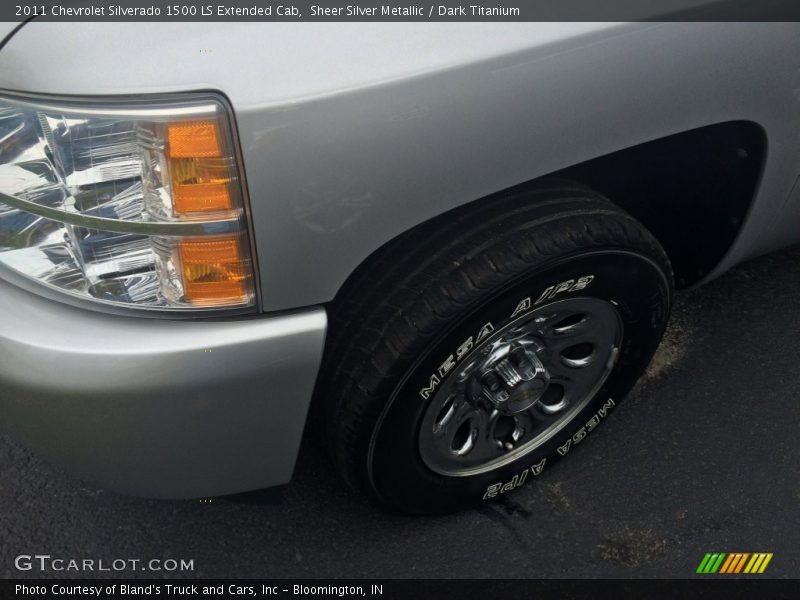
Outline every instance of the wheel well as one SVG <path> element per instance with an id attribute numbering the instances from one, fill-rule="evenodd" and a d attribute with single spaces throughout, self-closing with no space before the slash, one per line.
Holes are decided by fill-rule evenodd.
<path id="1" fill-rule="evenodd" d="M 677 288 L 690 286 L 705 277 L 722 259 L 739 233 L 755 194 L 766 152 L 766 134 L 758 124 L 746 121 L 732 121 L 700 128 L 652 141 L 578 164 L 552 174 L 582 183 L 605 195 L 647 227 L 665 248 L 674 269 Z"/>
<path id="2" fill-rule="evenodd" d="M 360 273 L 395 245 L 411 243 L 436 231 L 441 219 L 450 219 L 480 203 L 488 202 L 538 186 L 545 179 L 566 179 L 589 187 L 601 193 L 630 214 L 651 231 L 665 250 L 672 264 L 677 289 L 694 285 L 714 269 L 731 246 L 741 228 L 755 194 L 766 153 L 766 134 L 758 124 L 747 121 L 729 121 L 683 132 L 614 152 L 516 185 L 448 211 L 397 236 L 375 251 L 357 267 L 338 292 L 358 283 Z"/>

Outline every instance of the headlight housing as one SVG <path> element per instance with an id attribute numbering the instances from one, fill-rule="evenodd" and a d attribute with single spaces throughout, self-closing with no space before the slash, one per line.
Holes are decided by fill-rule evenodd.
<path id="1" fill-rule="evenodd" d="M 236 145 L 232 115 L 222 99 L 210 93 L 145 101 L 84 103 L 0 96 L 0 274 L 4 268 L 45 286 L 89 301 L 154 310 L 199 311 L 254 308 L 256 293 L 241 168 Z"/>

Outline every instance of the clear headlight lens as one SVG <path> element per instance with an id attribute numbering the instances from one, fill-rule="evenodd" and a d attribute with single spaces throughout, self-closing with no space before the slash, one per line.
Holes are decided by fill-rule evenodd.
<path id="1" fill-rule="evenodd" d="M 0 266 L 58 290 L 95 301 L 155 309 L 209 309 L 253 307 L 255 303 L 255 286 L 240 172 L 229 111 L 216 96 L 205 95 L 179 100 L 122 104 L 114 102 L 93 105 L 0 97 Z"/>

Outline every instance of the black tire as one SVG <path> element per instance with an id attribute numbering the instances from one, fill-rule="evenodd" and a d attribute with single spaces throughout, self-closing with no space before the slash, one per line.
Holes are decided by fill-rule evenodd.
<path id="1" fill-rule="evenodd" d="M 644 227 L 605 198 L 585 188 L 560 181 L 546 183 L 534 190 L 510 195 L 453 213 L 398 238 L 355 274 L 331 307 L 329 341 L 318 391 L 324 410 L 324 424 L 335 463 L 346 481 L 386 507 L 412 513 L 442 513 L 485 499 L 496 498 L 533 479 L 577 445 L 623 398 L 646 368 L 661 338 L 668 318 L 673 287 L 670 264 L 662 248 Z M 428 403 L 418 392 L 430 384 L 431 376 L 461 342 L 488 322 L 500 330 L 524 298 L 539 298 L 543 291 L 564 281 L 583 281 L 591 275 L 590 283 L 540 301 L 539 308 L 568 296 L 604 299 L 616 306 L 623 331 L 615 365 L 592 398 L 544 443 L 509 463 L 476 475 L 450 476 L 436 473 L 423 462 L 418 445 L 420 425 Z"/>

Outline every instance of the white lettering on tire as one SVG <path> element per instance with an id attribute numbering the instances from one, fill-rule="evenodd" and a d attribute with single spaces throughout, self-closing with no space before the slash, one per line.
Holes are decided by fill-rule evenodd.
<path id="1" fill-rule="evenodd" d="M 435 373 L 430 376 L 428 385 L 420 389 L 419 393 L 422 398 L 427 400 L 440 383 L 475 346 L 479 345 L 481 341 L 490 336 L 496 329 L 491 321 L 483 325 L 474 337 L 470 336 L 459 345 L 454 353 L 449 355 L 440 365 Z M 575 280 L 571 279 L 549 286 L 542 292 L 536 302 L 532 302 L 531 297 L 526 297 L 519 301 L 511 314 L 511 319 L 530 311 L 537 305 L 546 300 L 551 299 L 562 293 L 570 293 L 585 289 L 594 279 L 594 275 L 586 275 Z"/>
<path id="2" fill-rule="evenodd" d="M 608 398 L 593 416 L 589 420 L 567 439 L 565 443 L 557 448 L 558 453 L 562 456 L 566 455 L 572 447 L 579 443 L 607 416 L 610 409 L 617 406 L 612 398 Z M 515 489 L 524 484 L 529 472 L 536 478 L 543 472 L 547 459 L 543 457 L 540 461 L 516 475 L 508 482 L 500 482 L 489 485 L 483 496 L 483 500 L 488 500 Z"/>

